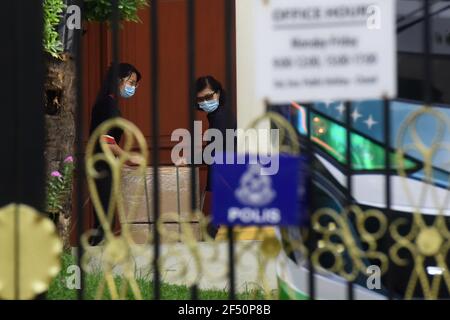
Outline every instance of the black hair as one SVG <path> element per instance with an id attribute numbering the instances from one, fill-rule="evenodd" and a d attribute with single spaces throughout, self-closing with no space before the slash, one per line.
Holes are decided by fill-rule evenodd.
<path id="1" fill-rule="evenodd" d="M 226 102 L 226 93 L 223 88 L 221 83 L 212 76 L 208 75 L 207 76 L 203 76 L 198 78 L 196 82 L 196 92 L 197 94 L 207 88 L 211 88 L 214 92 L 219 93 L 220 93 L 219 104 L 220 106 L 224 106 Z M 195 101 L 195 104 L 198 108 L 198 105 Z"/>
<path id="2" fill-rule="evenodd" d="M 114 93 L 119 82 L 113 79 L 114 75 L 114 69 L 112 63 L 109 67 L 101 88 L 97 97 L 97 101 L 98 101 Z M 141 73 L 137 69 L 137 68 L 132 65 L 128 63 L 120 63 L 117 70 L 118 74 L 118 79 L 125 79 L 131 77 L 132 74 L 135 73 L 137 77 L 137 82 L 141 81 Z"/>

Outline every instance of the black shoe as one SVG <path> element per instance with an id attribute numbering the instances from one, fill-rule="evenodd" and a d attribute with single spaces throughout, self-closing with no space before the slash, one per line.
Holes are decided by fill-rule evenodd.
<path id="1" fill-rule="evenodd" d="M 96 230 L 94 234 L 89 238 L 88 242 L 90 246 L 98 246 L 104 239 L 104 235 L 103 230 Z"/>

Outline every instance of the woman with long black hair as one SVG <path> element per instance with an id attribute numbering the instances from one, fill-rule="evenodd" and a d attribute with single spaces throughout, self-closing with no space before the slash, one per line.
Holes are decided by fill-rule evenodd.
<path id="1" fill-rule="evenodd" d="M 126 63 L 119 63 L 117 70 L 117 79 L 114 79 L 114 69 L 111 64 L 92 110 L 91 118 L 90 135 L 94 132 L 97 127 L 106 121 L 117 117 L 121 117 L 121 112 L 118 105 L 118 98 L 116 91 L 121 98 L 129 99 L 133 96 L 141 79 L 141 74 L 133 65 Z M 100 199 L 105 212 L 108 212 L 108 206 L 111 195 L 112 176 L 110 166 L 105 162 L 96 162 L 96 170 L 101 173 L 101 178 L 95 180 Z M 119 145 L 123 133 L 121 129 L 114 128 L 104 137 L 106 140 L 110 149 L 114 155 L 119 156 L 123 151 Z M 96 212 L 94 215 L 94 223 L 95 235 L 88 240 L 91 245 L 98 245 L 103 239 L 104 233 Z M 98 142 L 95 148 L 96 153 L 102 152 Z M 133 161 L 129 161 L 127 165 L 137 165 Z M 112 228 L 115 222 L 113 221 Z"/>
<path id="2" fill-rule="evenodd" d="M 198 109 L 206 112 L 209 125 L 209 129 L 216 129 L 221 132 L 223 139 L 222 152 L 226 152 L 227 140 L 226 129 L 236 129 L 236 119 L 232 111 L 227 104 L 227 96 L 220 82 L 212 76 L 209 75 L 198 78 L 196 84 L 196 91 L 197 95 L 196 100 L 196 105 Z M 211 206 L 212 192 L 215 192 L 212 187 L 212 167 L 208 164 L 207 180 L 206 187 L 203 195 L 202 208 L 206 215 L 210 214 L 209 210 Z M 218 226 L 210 223 L 207 230 L 210 236 L 214 238 L 218 230 Z M 233 150 L 236 150 L 236 141 L 235 137 L 233 142 L 234 148 Z M 210 143 L 214 143 L 213 139 Z"/>

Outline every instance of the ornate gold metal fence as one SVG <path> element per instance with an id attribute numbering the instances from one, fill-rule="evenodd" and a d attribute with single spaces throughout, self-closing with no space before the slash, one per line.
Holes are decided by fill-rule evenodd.
<path id="1" fill-rule="evenodd" d="M 270 264 L 277 263 L 276 274 L 284 274 L 292 260 L 297 266 L 304 265 L 308 271 L 307 298 L 317 299 L 317 275 L 337 275 L 335 282 L 346 281 L 348 299 L 355 299 L 355 286 L 361 287 L 367 275 L 367 268 L 372 265 L 379 266 L 385 289 L 384 298 L 407 299 L 422 298 L 429 299 L 448 298 L 450 290 L 450 277 L 448 268 L 450 241 L 449 220 L 449 175 L 444 177 L 443 185 L 437 187 L 434 161 L 439 154 L 450 152 L 449 130 L 450 117 L 432 106 L 430 80 L 432 75 L 430 35 L 430 1 L 424 1 L 424 80 L 423 106 L 411 114 L 399 128 L 393 149 L 391 141 L 391 102 L 386 100 L 383 105 L 384 123 L 384 169 L 379 170 L 385 179 L 384 187 L 379 190 L 384 193 L 385 205 L 377 208 L 358 203 L 353 196 L 352 134 L 354 130 L 351 123 L 351 102 L 346 103 L 346 116 L 343 126 L 346 134 L 345 155 L 341 155 L 346 186 L 342 209 L 322 206 L 315 193 L 319 183 L 314 174 L 317 169 L 311 161 L 309 169 L 311 176 L 307 184 L 310 192 L 309 225 L 281 228 L 275 233 L 256 227 L 253 236 L 257 241 L 239 243 L 234 240 L 238 229 L 233 227 L 223 229 L 224 242 L 212 239 L 206 231 L 209 221 L 198 208 L 197 180 L 194 163 L 191 167 L 190 213 L 183 217 L 175 212 L 161 215 L 158 140 L 153 138 L 151 156 L 146 140 L 135 125 L 121 118 L 104 123 L 93 134 L 87 146 L 85 162 L 78 161 L 79 172 L 86 177 L 91 198 L 105 233 L 105 240 L 101 250 L 89 246 L 88 239 L 92 232 L 83 233 L 83 184 L 78 182 L 78 265 L 82 267 L 81 276 L 82 284 L 86 272 L 90 272 L 92 261 L 98 260 L 102 273 L 102 278 L 96 290 L 96 299 L 103 299 L 107 291 L 112 299 L 125 299 L 130 291 L 135 299 L 142 299 L 143 295 L 137 280 L 139 268 L 146 263 L 152 277 L 148 284 L 153 290 L 153 298 L 160 299 L 162 282 L 168 279 L 173 282 L 187 284 L 191 289 L 193 299 L 199 298 L 198 289 L 206 282 L 226 283 L 230 298 L 236 298 L 238 270 L 254 268 L 255 277 L 253 298 L 277 299 L 279 294 L 270 287 L 267 272 Z M 46 292 L 52 279 L 61 270 L 57 259 L 61 256 L 62 246 L 55 233 L 54 226 L 35 209 L 24 204 L 23 184 L 17 183 L 20 196 L 13 197 L 10 204 L 0 209 L 0 299 L 30 299 Z M 270 112 L 253 122 L 253 127 L 263 120 L 270 120 L 273 127 L 280 129 L 281 152 L 306 155 L 312 160 L 318 149 L 313 142 L 315 135 L 321 134 L 320 119 L 314 124 L 311 107 L 306 106 L 307 122 L 306 138 L 301 136 L 283 116 Z M 125 205 L 121 181 L 125 163 L 132 157 L 140 161 L 134 172 L 143 182 L 134 191 L 136 196 L 145 195 L 148 211 L 155 223 L 149 227 L 149 238 L 143 243 L 137 244 L 130 229 L 137 207 Z M 151 88 L 153 105 L 157 106 L 159 101 L 158 92 L 158 0 L 153 0 L 151 8 L 152 76 Z M 104 161 L 109 165 L 112 175 L 112 195 L 106 212 L 100 200 L 94 181 L 102 174 L 95 167 L 98 161 Z M 233 97 L 232 60 L 233 1 L 227 1 L 225 10 L 227 37 L 227 92 Z M 188 1 L 187 36 L 189 40 L 189 83 L 195 83 L 195 64 L 194 1 Z M 124 153 L 119 157 L 115 157 L 100 138 L 114 127 L 125 131 Z M 118 61 L 118 0 L 112 2 L 113 57 L 116 65 Z M 410 215 L 396 216 L 401 210 L 392 206 L 393 194 L 403 193 L 413 211 Z M 78 130 L 78 155 L 82 154 L 82 97 L 79 89 L 77 122 Z M 411 180 L 408 165 L 413 153 L 424 174 L 420 180 Z M 424 139 L 417 129 L 424 118 L 432 119 L 436 125 L 426 129 L 433 139 Z M 150 156 L 154 172 L 152 194 L 148 192 L 145 177 Z M 180 233 L 175 238 L 164 226 L 167 219 L 180 225 Z M 393 286 L 397 268 L 407 276 L 403 288 Z M 152 108 L 153 137 L 158 137 L 158 108 Z M 113 233 L 112 224 L 116 213 L 121 227 L 120 236 Z M 191 129 L 193 133 L 194 109 L 188 103 Z M 78 87 L 81 88 L 81 60 L 78 60 Z M 192 84 L 187 101 L 194 101 L 195 89 Z M 25 167 L 18 151 L 14 156 L 21 168 Z M 167 276 L 175 259 L 180 267 Z M 392 176 L 398 176 L 400 184 L 392 185 Z M 83 284 L 77 294 L 80 299 L 84 298 Z M 198 220 L 199 232 L 192 224 L 193 217 Z M 104 153 L 94 153 L 97 142 Z M 448 161 L 440 165 L 448 173 Z M 428 272 L 429 267 L 435 267 L 435 273 Z M 289 259 L 279 260 L 282 253 Z M 36 82 L 41 83 L 43 79 L 36 76 Z M 24 129 L 18 135 L 30 133 Z M 250 255 L 254 262 L 248 265 Z M 43 196 L 37 193 L 33 198 Z"/>

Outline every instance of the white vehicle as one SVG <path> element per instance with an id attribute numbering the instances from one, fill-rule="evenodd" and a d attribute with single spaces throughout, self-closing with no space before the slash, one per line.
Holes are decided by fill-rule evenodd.
<path id="1" fill-rule="evenodd" d="M 428 225 L 433 222 L 437 214 L 443 214 L 448 228 L 450 224 L 450 201 L 444 201 L 449 198 L 450 169 L 449 151 L 437 152 L 432 159 L 431 181 L 425 179 L 424 158 L 419 152 L 405 148 L 405 161 L 406 177 L 400 177 L 394 155 L 398 147 L 397 140 L 401 126 L 409 116 L 423 107 L 425 74 L 422 36 L 424 17 L 423 0 L 399 0 L 397 12 L 399 91 L 399 99 L 390 102 L 391 135 L 389 145 L 385 145 L 383 101 L 366 101 L 351 103 L 352 128 L 351 135 L 352 151 L 352 198 L 363 210 L 377 209 L 386 214 L 385 185 L 386 177 L 385 152 L 392 154 L 390 171 L 391 199 L 391 213 L 387 217 L 388 225 L 400 217 L 412 222 L 413 213 L 420 213 Z M 297 103 L 287 106 L 273 106 L 274 110 L 282 114 L 298 129 L 300 142 L 305 143 L 308 136 L 308 120 L 311 125 L 311 145 L 313 145 L 312 174 L 314 201 L 312 211 L 325 207 L 341 212 L 346 203 L 346 143 L 347 129 L 345 125 L 346 108 L 342 101 L 310 104 L 310 119 L 307 118 L 306 106 Z M 423 115 L 415 127 L 417 134 L 426 146 L 450 144 L 450 130 L 445 121 L 450 121 L 450 88 L 447 83 L 450 72 L 450 4 L 446 1 L 433 1 L 429 10 L 433 33 L 430 37 L 432 54 L 430 65 L 433 69 L 431 97 L 433 110 L 438 112 L 438 119 Z M 285 247 L 279 258 L 277 272 L 281 299 L 309 299 L 310 272 L 306 258 L 299 250 L 290 251 L 288 243 L 300 239 L 300 228 L 291 227 L 277 232 Z M 390 262 L 389 279 L 382 277 L 380 289 L 367 287 L 367 280 L 371 273 L 361 274 L 354 282 L 354 299 L 387 299 L 389 286 L 391 297 L 403 299 L 415 264 L 411 257 L 409 263 L 402 267 Z M 315 268 L 315 299 L 348 299 L 348 283 L 339 275 Z M 422 262 L 429 284 L 434 277 L 442 277 L 443 272 L 449 272 L 437 266 L 436 259 L 428 257 Z M 377 241 L 378 249 L 386 254 L 393 242 L 387 235 Z M 442 280 L 439 290 L 438 298 L 450 298 L 450 290 Z M 420 284 L 413 289 L 412 298 L 424 298 L 424 293 Z M 445 126 L 441 136 L 436 136 L 439 121 Z M 312 241 L 307 244 L 313 251 L 317 246 L 317 242 Z M 404 144 L 411 143 L 411 135 L 406 134 Z M 365 259 L 364 263 L 369 269 L 373 262 Z M 448 267 L 450 258 L 446 253 L 444 260 Z M 358 232 L 353 228 L 354 239 L 358 239 Z M 347 255 L 345 263 L 352 263 Z"/>

